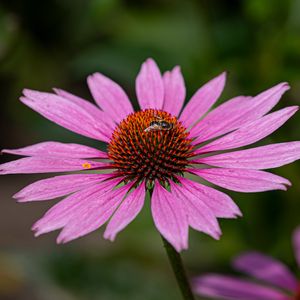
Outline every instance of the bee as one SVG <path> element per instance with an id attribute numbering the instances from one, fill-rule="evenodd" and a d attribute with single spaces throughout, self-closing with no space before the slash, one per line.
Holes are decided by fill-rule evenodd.
<path id="1" fill-rule="evenodd" d="M 163 130 L 165 131 L 170 130 L 173 128 L 173 124 L 166 121 L 160 117 L 155 115 L 156 120 L 150 122 L 150 126 L 145 129 L 144 132 L 156 131 Z"/>

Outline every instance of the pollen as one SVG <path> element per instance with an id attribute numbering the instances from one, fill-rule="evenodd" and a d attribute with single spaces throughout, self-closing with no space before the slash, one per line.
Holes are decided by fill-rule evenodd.
<path id="1" fill-rule="evenodd" d="M 193 145 L 190 144 L 192 140 L 188 138 L 189 134 L 184 126 L 172 115 L 164 111 L 152 109 L 142 110 L 131 114 L 119 124 L 113 133 L 111 140 L 108 146 L 108 156 L 113 162 L 113 167 L 117 170 L 117 174 L 126 178 L 127 181 L 140 181 L 144 180 L 148 183 L 152 183 L 157 179 L 163 184 L 167 183 L 169 179 L 176 181 L 176 175 L 182 175 L 189 163 L 188 158 L 192 156 Z"/>
<path id="2" fill-rule="evenodd" d="M 90 169 L 91 168 L 91 164 L 87 162 L 86 162 L 82 164 L 82 167 L 85 169 Z"/>

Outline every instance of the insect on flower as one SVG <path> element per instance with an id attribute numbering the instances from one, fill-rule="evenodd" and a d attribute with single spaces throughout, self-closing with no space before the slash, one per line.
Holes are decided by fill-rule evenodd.
<path id="1" fill-rule="evenodd" d="M 145 132 L 161 130 L 171 130 L 173 128 L 173 124 L 166 121 L 160 117 L 156 115 L 154 117 L 156 120 L 150 122 L 150 126 L 148 127 L 144 130 Z"/>
<path id="2" fill-rule="evenodd" d="M 44 142 L 18 149 L 7 149 L 3 152 L 27 157 L 0 165 L 0 174 L 76 172 L 37 181 L 22 189 L 14 197 L 20 202 L 65 198 L 53 206 L 33 227 L 36 236 L 55 230 L 61 230 L 56 242 L 64 243 L 85 235 L 108 223 L 103 237 L 112 240 L 137 216 L 143 207 L 146 193 L 151 192 L 151 210 L 155 225 L 163 237 L 178 251 L 188 248 L 188 237 L 189 227 L 219 239 L 221 234 L 218 218 L 235 218 L 242 215 L 240 209 L 227 194 L 200 182 L 204 180 L 226 189 L 241 192 L 258 192 L 272 190 L 286 190 L 291 183 L 286 178 L 262 170 L 278 167 L 292 162 L 300 158 L 300 141 L 287 142 L 234 151 L 234 149 L 250 145 L 266 137 L 283 125 L 298 109 L 297 105 L 270 112 L 289 88 L 288 83 L 281 83 L 253 97 L 238 96 L 211 110 L 221 94 L 225 85 L 226 74 L 222 73 L 198 89 L 184 108 L 183 106 L 186 92 L 184 79 L 178 66 L 162 75 L 154 59 L 148 59 L 143 63 L 136 80 L 136 93 L 140 111 L 134 111 L 130 100 L 121 86 L 102 74 L 96 73 L 88 77 L 88 86 L 98 106 L 65 91 L 56 88 L 53 94 L 26 89 L 19 100 L 46 118 L 78 134 L 106 143 L 106 151 L 79 144 Z"/>

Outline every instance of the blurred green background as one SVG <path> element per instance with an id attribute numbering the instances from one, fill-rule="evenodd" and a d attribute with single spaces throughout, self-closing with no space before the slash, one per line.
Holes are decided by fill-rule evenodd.
<path id="1" fill-rule="evenodd" d="M 177 64 L 181 65 L 185 78 L 189 97 L 201 85 L 224 70 L 229 72 L 228 83 L 219 103 L 231 97 L 241 94 L 253 95 L 281 81 L 288 81 L 293 87 L 283 98 L 277 108 L 289 105 L 297 105 L 300 101 L 300 0 L 226 0 L 193 0 L 189 1 L 171 0 L 126 1 L 116 0 L 0 0 L 0 120 L 2 148 L 14 148 L 46 140 L 83 143 L 103 148 L 103 145 L 78 136 L 51 123 L 24 106 L 18 100 L 24 87 L 49 91 L 54 87 L 60 87 L 91 100 L 85 79 L 88 74 L 99 71 L 111 77 L 123 86 L 136 104 L 134 89 L 134 80 L 142 61 L 153 56 L 163 71 Z M 153 226 L 148 202 L 141 215 L 112 243 L 101 238 L 102 230 L 66 245 L 56 246 L 54 233 L 35 239 L 30 229 L 32 223 L 42 215 L 54 201 L 18 205 L 10 197 L 23 186 L 43 176 L 26 176 L 12 175 L 1 178 L 0 191 L 0 300 L 19 300 L 58 300 L 181 299 L 172 274 L 159 236 Z M 279 191 L 256 194 L 229 193 L 243 210 L 244 217 L 237 220 L 221 220 L 223 235 L 221 241 L 215 241 L 203 234 L 190 232 L 190 249 L 182 254 L 190 276 L 210 271 L 230 272 L 229 263 L 233 256 L 244 250 L 255 249 L 277 256 L 296 270 L 290 239 L 291 232 L 299 222 L 300 200 L 300 162 L 276 170 L 275 172 L 293 181 L 293 186 L 286 192 Z M 296 140 L 300 139 L 300 113 L 262 143 Z M 6 155 L 1 157 L 2 163 L 14 158 Z"/>

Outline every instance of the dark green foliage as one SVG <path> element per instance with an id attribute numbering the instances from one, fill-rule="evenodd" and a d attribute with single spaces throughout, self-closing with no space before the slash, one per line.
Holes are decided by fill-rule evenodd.
<path id="1" fill-rule="evenodd" d="M 19 147 L 44 140 L 74 141 L 92 145 L 104 149 L 104 145 L 77 136 L 45 120 L 19 103 L 18 99 L 24 87 L 49 91 L 53 87 L 60 87 L 91 100 L 85 81 L 87 75 L 96 71 L 102 72 L 120 83 L 131 96 L 133 103 L 137 107 L 134 89 L 134 80 L 142 61 L 149 56 L 155 58 L 163 71 L 177 64 L 181 65 L 186 81 L 189 97 L 202 84 L 224 70 L 229 72 L 227 85 L 220 102 L 240 94 L 255 94 L 281 81 L 289 81 L 293 89 L 285 95 L 278 107 L 300 104 L 300 2 L 296 0 L 242 0 L 219 1 L 215 0 L 150 0 L 146 1 L 120 0 L 1 0 L 0 5 L 0 97 L 1 101 L 0 120 L 2 146 L 6 148 Z M 10 226 L 1 239 L 0 261 L 13 260 L 23 270 L 21 295 L 11 292 L 6 295 L 0 283 L 0 299 L 28 299 L 35 299 L 33 291 L 38 291 L 37 299 L 101 299 L 105 300 L 134 299 L 174 299 L 179 295 L 167 263 L 159 237 L 153 226 L 148 202 L 143 212 L 129 228 L 122 232 L 115 243 L 101 242 L 100 232 L 93 234 L 92 242 L 76 241 L 73 245 L 54 248 L 54 235 L 36 240 L 29 240 L 29 224 L 24 232 L 28 232 L 28 240 L 19 240 L 12 246 L 10 237 L 14 235 Z M 295 264 L 290 243 L 290 236 L 293 229 L 299 223 L 300 164 L 296 163 L 274 172 L 291 180 L 294 185 L 286 192 L 279 191 L 256 194 L 229 193 L 243 210 L 244 218 L 236 220 L 222 220 L 223 238 L 217 242 L 206 236 L 192 232 L 190 239 L 190 248 L 184 255 L 187 266 L 194 274 L 209 271 L 229 271 L 229 260 L 242 250 L 255 249 L 274 255 L 291 265 Z M 266 141 L 270 142 L 300 140 L 300 113 Z M 16 213 L 26 210 L 18 205 L 13 216 L 17 228 L 19 220 Z M 40 260 L 35 255 L 34 247 L 41 247 Z M 13 249 L 27 257 L 19 261 Z M 30 204 L 25 213 L 33 210 L 36 204 Z M 1 203 L 12 203 L 8 195 Z M 1 207 L 0 219 L 4 219 L 5 210 Z M 0 191 L 8 190 L 8 184 L 3 184 Z M 11 157 L 1 156 L 3 162 Z M 32 220 L 40 217 L 37 211 Z M 43 245 L 52 245 L 48 251 Z M 23 220 L 28 216 L 24 214 L 19 218 Z M 47 298 L 49 291 L 55 296 Z M 4 274 L 9 267 L 2 267 Z"/>

